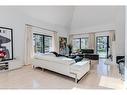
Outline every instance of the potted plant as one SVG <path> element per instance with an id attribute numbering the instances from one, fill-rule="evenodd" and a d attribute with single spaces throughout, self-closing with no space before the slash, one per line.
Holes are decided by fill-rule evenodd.
<path id="1" fill-rule="evenodd" d="M 72 46 L 73 48 L 72 44 L 68 44 L 67 47 L 68 45 L 69 53 L 69 57 L 71 55 L 72 51 Z"/>

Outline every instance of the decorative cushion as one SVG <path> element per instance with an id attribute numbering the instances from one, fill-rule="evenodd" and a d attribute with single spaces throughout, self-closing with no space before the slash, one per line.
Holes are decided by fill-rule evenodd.
<path id="1" fill-rule="evenodd" d="M 43 55 L 47 56 L 51 56 L 56 57 L 53 53 L 46 53 Z"/>
<path id="2" fill-rule="evenodd" d="M 35 53 L 33 57 L 35 58 L 39 58 L 43 56 L 46 56 L 51 57 L 49 56 L 53 57 L 57 57 L 52 53 L 44 53 L 46 54 L 40 53 Z"/>
<path id="3" fill-rule="evenodd" d="M 59 57 L 59 54 L 56 52 L 50 52 L 52 53 L 57 57 Z"/>
<path id="4" fill-rule="evenodd" d="M 76 63 L 82 60 L 84 58 L 82 57 L 77 56 L 75 59 L 74 57 L 74 59 Z"/>

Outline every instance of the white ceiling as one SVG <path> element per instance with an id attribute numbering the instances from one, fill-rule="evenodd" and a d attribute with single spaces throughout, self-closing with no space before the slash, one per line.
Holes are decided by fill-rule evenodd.
<path id="1" fill-rule="evenodd" d="M 30 7 L 20 7 L 20 10 L 24 12 L 26 14 L 32 17 L 45 22 L 52 24 L 60 25 L 64 27 L 70 27 L 73 13 L 74 7 L 65 6 L 67 7 L 61 6 L 32 6 Z"/>
<path id="2" fill-rule="evenodd" d="M 74 7 L 70 6 L 33 6 L 27 7 L 28 6 L 24 7 L 20 7 L 20 10 L 26 14 L 32 17 L 37 19 L 48 23 L 55 24 L 70 28 L 74 29 L 81 28 L 89 27 L 93 26 L 106 24 L 113 23 L 115 22 L 116 16 L 118 12 L 119 6 L 78 6 Z"/>

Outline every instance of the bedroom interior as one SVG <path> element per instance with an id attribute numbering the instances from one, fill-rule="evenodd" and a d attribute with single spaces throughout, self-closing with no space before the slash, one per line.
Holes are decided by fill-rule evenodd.
<path id="1" fill-rule="evenodd" d="M 0 21 L 0 83 L 0 88 L 33 88 L 40 89 L 38 88 L 55 89 L 71 89 L 75 87 L 79 88 L 88 89 L 124 89 L 125 73 L 125 42 L 125 25 L 125 6 L 44 6 L 36 7 L 32 6 L 18 7 L 2 7 L 1 5 L 0 10 L 3 13 L 0 17 L 1 23 Z M 4 38 L 8 35 L 1 34 L 5 32 L 9 32 L 5 29 L 10 29 L 14 31 L 10 35 L 9 33 L 10 39 Z M 7 57 L 8 51 L 3 49 L 4 45 L 9 51 L 11 60 L 5 60 Z M 6 18 L 6 21 L 2 20 Z M 24 76 L 24 79 L 20 78 Z M 1 29 L 3 27 L 4 25 L 4 29 Z M 20 74 L 22 76 L 17 76 Z M 4 82 L 7 80 L 6 84 Z M 9 44 L 5 44 L 9 42 Z M 61 83 L 61 85 L 58 84 Z"/>

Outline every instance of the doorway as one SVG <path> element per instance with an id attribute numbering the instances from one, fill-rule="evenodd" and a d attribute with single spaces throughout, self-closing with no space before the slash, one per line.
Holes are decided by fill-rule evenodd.
<path id="1" fill-rule="evenodd" d="M 98 55 L 99 53 L 99 57 L 102 58 L 107 58 L 108 57 L 109 45 L 109 36 L 97 36 L 96 39 L 96 51 Z"/>

